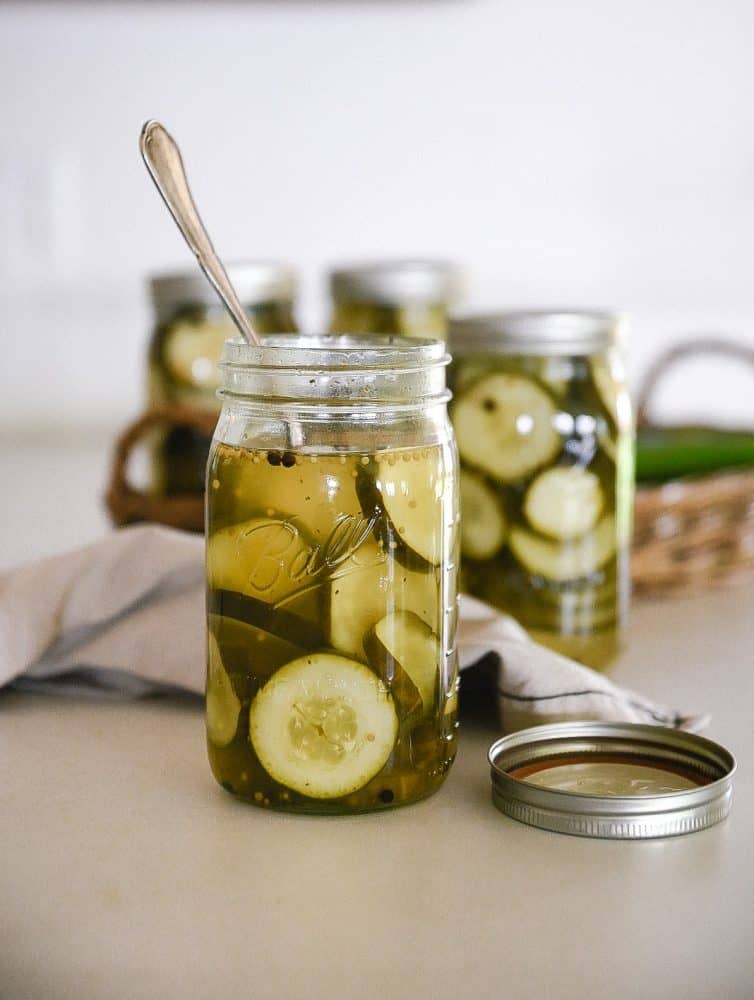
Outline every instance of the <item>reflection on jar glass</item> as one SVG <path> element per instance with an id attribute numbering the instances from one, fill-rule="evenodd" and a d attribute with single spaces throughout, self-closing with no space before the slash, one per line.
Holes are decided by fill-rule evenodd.
<path id="1" fill-rule="evenodd" d="M 216 394 L 220 383 L 219 363 L 225 340 L 237 335 L 237 331 L 208 281 L 197 269 L 160 275 L 151 278 L 150 287 L 156 321 L 149 345 L 147 394 L 149 406 L 179 405 L 220 413 L 220 404 Z M 295 274 L 287 265 L 271 262 L 247 262 L 228 265 L 227 272 L 258 333 L 291 333 L 296 331 L 292 310 L 295 291 Z M 199 432 L 186 427 L 176 427 L 155 441 L 153 452 L 153 489 L 158 494 L 199 493 L 203 491 L 209 439 Z"/>
<path id="2" fill-rule="evenodd" d="M 410 337 L 447 338 L 448 308 L 456 301 L 460 284 L 458 272 L 452 264 L 436 261 L 387 261 L 340 267 L 330 272 L 330 292 L 333 304 L 333 312 L 330 327 L 330 333 L 390 333 Z"/>
<path id="3" fill-rule="evenodd" d="M 389 808 L 426 798 L 440 787 L 455 757 L 457 713 L 455 633 L 458 524 L 457 457 L 446 410 L 445 355 L 442 343 L 394 338 L 325 336 L 294 339 L 267 337 L 259 347 L 229 341 L 225 348 L 223 406 L 208 464 L 207 551 L 208 595 L 207 740 L 212 772 L 226 790 L 255 805 L 298 812 L 347 813 Z"/>
<path id="4" fill-rule="evenodd" d="M 606 313 L 515 312 L 459 320 L 451 324 L 450 343 L 454 359 L 449 378 L 454 397 L 450 408 L 461 460 L 462 588 L 512 614 L 537 640 L 592 667 L 605 667 L 618 651 L 629 600 L 629 552 L 633 483 L 633 432 L 631 410 L 619 353 L 619 319 Z"/>

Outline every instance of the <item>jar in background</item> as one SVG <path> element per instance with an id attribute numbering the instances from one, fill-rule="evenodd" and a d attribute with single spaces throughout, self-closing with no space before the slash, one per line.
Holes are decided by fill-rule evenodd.
<path id="1" fill-rule="evenodd" d="M 458 296 L 459 274 L 451 264 L 435 261 L 387 261 L 339 268 L 330 272 L 330 290 L 333 306 L 330 333 L 390 333 L 410 337 L 425 337 L 445 339 L 447 332 L 448 310 Z"/>
<path id="2" fill-rule="evenodd" d="M 152 277 L 150 287 L 156 321 L 149 345 L 148 362 L 148 403 L 150 407 L 175 404 L 219 413 L 220 404 L 216 394 L 220 381 L 218 365 L 225 340 L 236 335 L 236 329 L 209 282 L 197 269 Z M 295 274 L 287 265 L 271 262 L 244 262 L 228 265 L 228 274 L 256 330 L 262 333 L 287 333 L 296 331 L 292 310 L 295 291 Z M 199 493 L 203 491 L 209 438 L 187 427 L 175 427 L 154 444 L 153 463 L 154 474 L 153 491 L 159 494 Z"/>
<path id="3" fill-rule="evenodd" d="M 272 336 L 256 347 L 236 340 L 226 344 L 223 366 L 223 407 L 211 450 L 207 486 L 208 659 L 206 711 L 209 759 L 215 777 L 230 793 L 262 807 L 308 813 L 352 813 L 398 806 L 431 795 L 443 782 L 456 753 L 457 671 L 455 650 L 457 537 L 457 458 L 446 410 L 445 366 L 448 360 L 441 342 L 372 337 L 302 337 L 295 340 Z"/>
<path id="4" fill-rule="evenodd" d="M 461 463 L 460 485 L 462 520 L 462 588 L 514 615 L 536 640 L 592 667 L 603 668 L 617 652 L 629 602 L 629 554 L 633 485 L 633 425 L 618 345 L 619 320 L 608 313 L 564 312 L 515 312 L 469 318 L 451 323 L 450 343 L 453 359 L 449 381 L 454 394 L 451 412 Z"/>

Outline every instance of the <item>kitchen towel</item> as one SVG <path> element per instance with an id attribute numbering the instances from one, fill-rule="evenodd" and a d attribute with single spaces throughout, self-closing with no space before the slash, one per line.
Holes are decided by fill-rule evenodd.
<path id="1" fill-rule="evenodd" d="M 136 697 L 168 692 L 203 693 L 205 669 L 205 588 L 204 543 L 202 537 L 162 527 L 146 525 L 121 529 L 84 548 L 15 569 L 0 576 L 0 685 L 22 690 L 100 697 Z M 507 732 L 547 722 L 577 719 L 642 722 L 696 730 L 706 725 L 706 716 L 685 714 L 660 706 L 638 694 L 619 687 L 603 676 L 533 642 L 513 619 L 466 595 L 461 598 L 457 646 L 462 671 L 482 663 L 494 669 L 501 726 Z"/>

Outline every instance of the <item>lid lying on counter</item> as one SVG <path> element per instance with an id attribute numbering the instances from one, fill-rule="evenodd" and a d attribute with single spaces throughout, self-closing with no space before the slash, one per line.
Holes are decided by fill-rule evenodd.
<path id="1" fill-rule="evenodd" d="M 671 836 L 701 830 L 725 818 L 730 810 L 735 759 L 729 751 L 710 740 L 681 730 L 630 723 L 569 722 L 546 725 L 517 732 L 496 741 L 489 750 L 493 802 L 498 809 L 519 821 L 553 831 L 591 837 L 637 839 Z"/>

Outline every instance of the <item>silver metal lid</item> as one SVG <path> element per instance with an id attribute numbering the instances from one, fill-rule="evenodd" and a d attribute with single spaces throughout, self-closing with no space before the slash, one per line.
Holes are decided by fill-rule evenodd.
<path id="1" fill-rule="evenodd" d="M 227 272 L 243 304 L 252 305 L 275 301 L 291 302 L 296 290 L 296 273 L 288 264 L 271 261 L 244 261 L 226 265 Z M 170 318 L 178 308 L 189 305 L 222 306 L 216 293 L 197 266 L 189 270 L 164 273 L 151 277 L 149 284 L 154 307 L 159 319 L 163 321 Z"/>
<path id="2" fill-rule="evenodd" d="M 565 310 L 521 310 L 477 315 L 452 319 L 449 326 L 449 343 L 452 350 L 460 352 L 467 349 L 509 354 L 589 354 L 601 352 L 624 338 L 626 318 L 609 312 Z"/>
<path id="3" fill-rule="evenodd" d="M 494 806 L 516 820 L 548 830 L 582 836 L 619 839 L 639 839 L 672 836 L 701 830 L 724 819 L 730 810 L 735 759 L 725 748 L 703 737 L 679 730 L 631 723 L 570 722 L 545 725 L 521 731 L 497 740 L 489 750 Z"/>
<path id="4" fill-rule="evenodd" d="M 337 267 L 331 271 L 329 279 L 331 296 L 335 302 L 365 302 L 391 306 L 418 304 L 443 304 L 452 302 L 458 297 L 460 286 L 460 276 L 458 270 L 449 262 L 426 260 L 405 260 L 376 262 Z"/>

